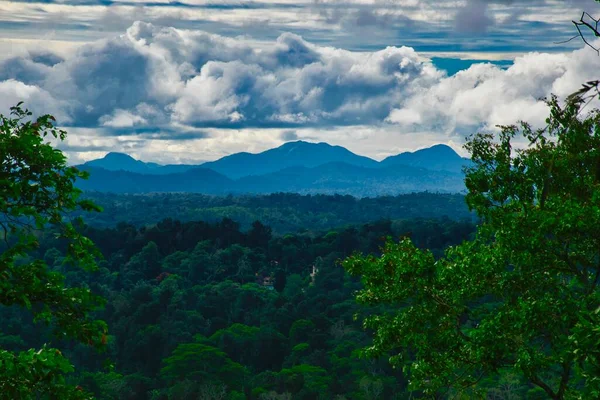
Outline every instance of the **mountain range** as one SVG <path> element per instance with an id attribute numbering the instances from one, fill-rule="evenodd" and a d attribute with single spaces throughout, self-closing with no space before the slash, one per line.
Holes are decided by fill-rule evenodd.
<path id="1" fill-rule="evenodd" d="M 198 166 L 198 165 L 173 164 L 169 165 L 162 165 L 155 163 L 137 160 L 127 154 L 114 152 L 109 152 L 105 157 L 89 161 L 82 165 L 87 167 L 100 168 L 110 171 L 124 171 L 145 174 L 159 175 L 183 172 Z"/>
<path id="2" fill-rule="evenodd" d="M 245 152 L 233 154 L 214 161 L 193 165 L 174 164 L 164 165 L 143 162 L 123 153 L 109 153 L 103 158 L 86 162 L 78 167 L 91 173 L 90 180 L 77 182 L 82 190 L 125 193 L 174 192 L 192 192 L 210 194 L 225 194 L 291 192 L 304 193 L 332 193 L 349 194 L 359 197 L 386 195 L 424 191 L 447 192 L 463 192 L 464 188 L 462 168 L 470 164 L 470 160 L 459 156 L 453 149 L 445 145 L 437 145 L 413 152 L 408 152 L 389 157 L 381 161 L 358 155 L 340 146 L 333 146 L 326 143 L 311 143 L 303 141 L 287 142 L 279 147 L 255 154 Z"/>

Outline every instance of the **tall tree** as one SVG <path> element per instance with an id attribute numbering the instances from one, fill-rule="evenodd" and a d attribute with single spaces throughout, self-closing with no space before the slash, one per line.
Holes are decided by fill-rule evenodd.
<path id="1" fill-rule="evenodd" d="M 356 298 L 365 304 L 392 304 L 395 311 L 368 317 L 364 324 L 375 331 L 373 345 L 365 349 L 367 355 L 376 356 L 393 352 L 390 362 L 403 367 L 412 388 L 436 396 L 450 391 L 485 391 L 481 380 L 514 373 L 533 390 L 553 399 L 578 398 L 600 398 L 600 113 L 597 109 L 582 116 L 582 101 L 572 101 L 561 107 L 554 97 L 548 101 L 550 112 L 546 129 L 533 130 L 528 124 L 502 127 L 499 137 L 490 133 L 479 133 L 470 138 L 466 146 L 475 164 L 466 170 L 467 203 L 482 219 L 474 240 L 449 248 L 441 259 L 436 260 L 430 252 L 417 249 L 409 239 L 387 243 L 381 257 L 355 255 L 344 261 L 345 268 L 354 275 L 362 275 L 364 286 Z M 514 147 L 517 140 L 529 144 L 519 150 Z"/>
<path id="2" fill-rule="evenodd" d="M 8 116 L 0 115 L 0 231 L 2 243 L 0 258 L 0 304 L 4 306 L 19 306 L 31 310 L 36 321 L 51 325 L 58 339 L 69 337 L 100 349 L 106 344 L 106 323 L 89 317 L 90 311 L 103 304 L 103 300 L 84 287 L 66 287 L 64 275 L 50 270 L 44 259 L 34 257 L 39 237 L 51 233 L 66 246 L 65 264 L 95 270 L 98 252 L 91 241 L 78 232 L 77 222 L 66 219 L 67 213 L 79 210 L 88 211 L 99 210 L 93 203 L 79 199 L 80 191 L 74 187 L 75 180 L 87 176 L 75 168 L 67 166 L 66 156 L 46 139 L 65 140 L 66 132 L 55 127 L 53 116 L 45 115 L 33 120 L 29 111 L 22 109 L 20 104 L 11 108 Z M 80 388 L 67 384 L 65 374 L 73 371 L 73 367 L 59 350 L 45 346 L 40 349 L 14 353 L 0 348 L 0 392 L 4 398 L 24 399 L 33 398 L 46 398 L 77 399 L 90 397 Z"/>

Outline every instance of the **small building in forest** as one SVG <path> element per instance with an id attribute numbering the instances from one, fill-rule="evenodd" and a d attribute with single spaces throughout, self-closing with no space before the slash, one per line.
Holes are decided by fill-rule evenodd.
<path id="1" fill-rule="evenodd" d="M 268 275 L 256 273 L 256 283 L 261 286 L 265 288 L 270 290 L 274 290 L 274 284 L 275 280 L 272 275 Z"/>

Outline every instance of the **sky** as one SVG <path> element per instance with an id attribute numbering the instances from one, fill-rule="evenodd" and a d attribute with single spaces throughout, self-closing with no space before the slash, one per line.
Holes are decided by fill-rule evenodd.
<path id="1" fill-rule="evenodd" d="M 599 78 L 600 56 L 578 39 L 567 41 L 577 33 L 571 21 L 580 19 L 582 10 L 600 18 L 600 3 L 590 0 L 292 0 L 264 1 L 222 0 L 61 0 L 19 1 L 1 0 L 0 5 L 0 114 L 8 114 L 9 107 L 21 101 L 35 114 L 51 113 L 69 134 L 65 142 L 58 144 L 73 164 L 100 157 L 110 151 L 125 152 L 137 158 L 160 163 L 198 163 L 241 151 L 258 152 L 295 140 L 324 141 L 379 160 L 394 154 L 444 142 L 466 156 L 462 146 L 467 135 L 524 120 L 541 127 L 549 111 L 541 99 L 553 93 L 563 97 L 578 89 L 583 82 Z"/>

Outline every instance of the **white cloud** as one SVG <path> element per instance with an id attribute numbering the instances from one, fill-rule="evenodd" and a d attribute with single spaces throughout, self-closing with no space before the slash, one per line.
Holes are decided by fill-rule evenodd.
<path id="1" fill-rule="evenodd" d="M 28 85 L 22 82 L 11 79 L 0 81 L 0 113 L 5 114 L 9 114 L 9 108 L 22 101 L 26 103 L 22 106 L 35 112 L 34 116 L 42 113 L 47 114 L 51 114 L 65 122 L 71 122 L 66 111 L 68 107 L 65 101 L 59 100 L 55 98 L 45 90 L 34 85 Z"/>
<path id="2" fill-rule="evenodd" d="M 535 126 L 543 126 L 549 110 L 542 99 L 553 93 L 563 98 L 577 89 L 584 82 L 598 76 L 600 60 L 592 50 L 584 48 L 569 54 L 530 53 L 515 59 L 514 65 L 504 70 L 490 64 L 477 64 L 450 77 L 444 77 L 434 84 L 426 87 L 405 100 L 401 106 L 392 110 L 387 120 L 401 125 L 417 124 L 423 129 L 431 129 L 438 128 L 446 131 L 465 132 L 481 128 L 491 129 L 498 125 L 507 125 L 523 120 L 529 122 Z"/>
<path id="3" fill-rule="evenodd" d="M 107 115 L 100 117 L 99 122 L 101 126 L 116 128 L 130 128 L 137 125 L 143 125 L 148 122 L 142 117 L 125 110 L 117 109 L 111 115 Z"/>
<path id="4" fill-rule="evenodd" d="M 504 70 L 490 64 L 477 64 L 450 77 L 436 68 L 410 47 L 388 47 L 374 52 L 356 52 L 312 43 L 295 34 L 285 33 L 275 40 L 258 42 L 246 37 L 227 37 L 196 30 L 183 30 L 136 22 L 124 34 L 80 46 L 76 51 L 57 57 L 47 54 L 23 54 L 0 61 L 0 112 L 6 112 L 9 106 L 23 99 L 33 111 L 55 113 L 61 124 L 98 129 L 99 136 L 130 137 L 125 141 L 104 143 L 103 147 L 131 145 L 140 154 L 151 145 L 154 150 L 162 143 L 187 154 L 177 159 L 193 157 L 199 143 L 219 143 L 225 147 L 238 131 L 241 149 L 248 145 L 251 137 L 258 137 L 266 144 L 281 143 L 281 133 L 293 126 L 298 137 L 312 138 L 351 146 L 355 152 L 381 156 L 393 149 L 408 148 L 427 143 L 460 143 L 464 136 L 478 128 L 511 123 L 521 119 L 541 125 L 547 114 L 546 106 L 539 99 L 552 93 L 564 96 L 577 89 L 582 82 L 598 77 L 600 59 L 588 48 L 565 54 L 530 53 L 516 58 L 514 65 Z M 210 159 L 211 153 L 203 152 L 202 159 Z M 252 136 L 246 132 L 266 132 Z M 270 134 L 276 135 L 270 140 L 263 139 Z"/>
<path id="5" fill-rule="evenodd" d="M 174 121 L 189 123 L 198 123 L 214 121 L 237 122 L 244 119 L 244 115 L 239 111 L 247 106 L 250 100 L 250 95 L 245 92 L 255 89 L 257 83 L 256 77 L 264 75 L 258 66 L 244 64 L 239 61 L 225 63 L 221 62 L 209 61 L 202 67 L 200 74 L 187 82 L 181 96 L 172 107 Z"/>

